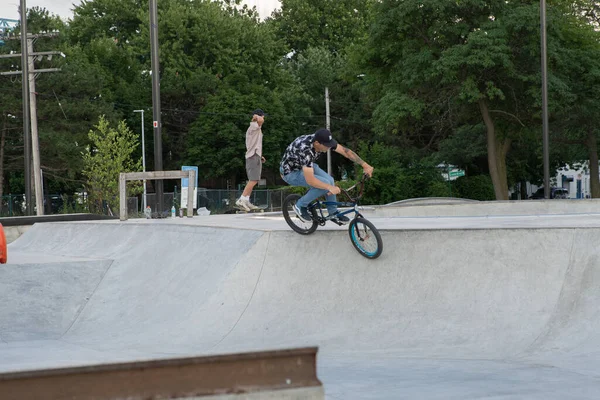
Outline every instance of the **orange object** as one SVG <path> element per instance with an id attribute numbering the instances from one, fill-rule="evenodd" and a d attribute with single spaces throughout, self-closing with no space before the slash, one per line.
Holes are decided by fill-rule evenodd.
<path id="1" fill-rule="evenodd" d="M 0 264 L 5 264 L 7 261 L 7 243 L 5 233 L 2 225 L 0 223 Z"/>

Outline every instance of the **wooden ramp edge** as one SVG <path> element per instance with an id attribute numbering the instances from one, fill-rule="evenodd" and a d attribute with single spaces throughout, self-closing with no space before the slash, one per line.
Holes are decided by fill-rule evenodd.
<path id="1" fill-rule="evenodd" d="M 282 394 L 291 390 L 297 399 L 323 399 L 316 394 L 322 393 L 322 385 L 316 374 L 317 347 L 224 355 L 119 363 L 67 368 L 25 371 L 0 374 L 0 400 L 50 399 L 55 400 L 106 400 L 125 399 L 132 400 L 165 399 L 182 399 L 209 396 L 256 398 L 255 394 L 277 391 Z M 302 388 L 318 390 L 308 390 L 306 395 L 297 395 Z"/>

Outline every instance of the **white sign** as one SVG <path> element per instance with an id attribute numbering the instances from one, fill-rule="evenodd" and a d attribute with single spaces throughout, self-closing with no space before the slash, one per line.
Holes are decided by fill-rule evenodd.
<path id="1" fill-rule="evenodd" d="M 188 185 L 188 178 L 181 178 L 181 208 L 187 207 Z M 196 174 L 195 175 L 195 187 L 193 196 L 193 208 L 197 208 L 197 198 L 198 176 L 198 166 L 182 166 L 182 171 L 195 170 Z"/>
<path id="2" fill-rule="evenodd" d="M 181 208 L 187 208 L 188 191 L 188 187 L 186 186 L 181 188 Z M 193 204 L 192 208 L 197 208 L 197 188 L 195 188 L 194 191 Z"/>

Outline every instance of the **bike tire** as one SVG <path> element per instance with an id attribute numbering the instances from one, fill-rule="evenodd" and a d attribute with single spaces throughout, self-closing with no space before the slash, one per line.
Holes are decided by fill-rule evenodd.
<path id="1" fill-rule="evenodd" d="M 282 212 L 285 220 L 288 225 L 296 232 L 300 234 L 305 235 L 311 234 L 316 231 L 318 225 L 318 221 L 312 220 L 312 224 L 301 221 L 294 211 L 293 207 L 301 196 L 297 194 L 291 194 L 285 198 L 282 207 Z"/>
<path id="2" fill-rule="evenodd" d="M 356 250 L 365 257 L 371 259 L 376 259 L 382 254 L 383 248 L 383 242 L 380 234 L 376 227 L 368 220 L 362 217 L 357 217 L 350 222 L 348 230 L 351 241 Z M 375 239 L 375 249 L 371 244 L 369 249 L 366 248 L 365 243 L 365 239 Z"/>

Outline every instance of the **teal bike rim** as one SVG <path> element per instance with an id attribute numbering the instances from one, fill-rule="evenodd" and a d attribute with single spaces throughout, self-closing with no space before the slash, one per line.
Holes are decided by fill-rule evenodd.
<path id="1" fill-rule="evenodd" d="M 366 255 L 370 257 L 374 257 L 377 253 L 377 247 L 375 251 L 371 252 L 367 251 L 361 244 L 361 242 L 359 238 L 357 238 L 356 233 L 357 223 L 354 223 L 351 227 L 351 231 L 352 239 L 356 246 Z"/>

